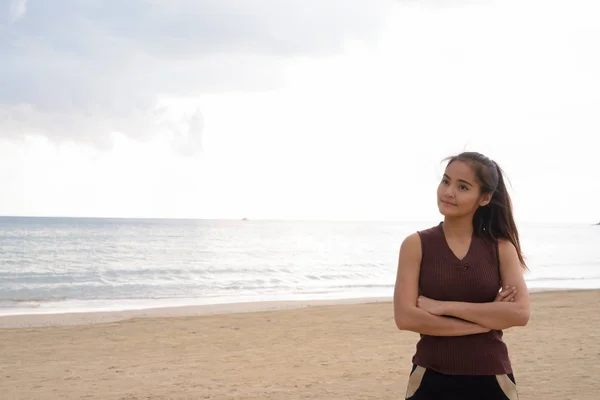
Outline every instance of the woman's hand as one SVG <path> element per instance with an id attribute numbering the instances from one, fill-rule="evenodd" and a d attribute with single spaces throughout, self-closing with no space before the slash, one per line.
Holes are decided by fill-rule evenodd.
<path id="1" fill-rule="evenodd" d="M 507 285 L 503 287 L 501 291 L 499 292 L 494 301 L 497 302 L 514 302 L 515 297 L 517 293 L 517 289 L 515 287 L 511 287 Z"/>
<path id="2" fill-rule="evenodd" d="M 426 311 L 431 314 L 440 316 L 444 315 L 444 302 L 431 299 L 424 296 L 419 296 L 417 300 L 417 307 Z"/>

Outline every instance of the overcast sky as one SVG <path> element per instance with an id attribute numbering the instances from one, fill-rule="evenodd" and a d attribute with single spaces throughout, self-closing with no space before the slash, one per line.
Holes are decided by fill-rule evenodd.
<path id="1" fill-rule="evenodd" d="M 600 117 L 600 24 L 600 4 L 594 1 L 334 0 L 129 0 L 125 2 L 89 0 L 4 0 L 0 8 L 0 215 L 149 217 L 437 220 L 435 191 L 442 169 L 441 158 L 465 150 L 480 151 L 495 159 L 507 172 L 519 221 L 592 222 L 600 221 Z"/>

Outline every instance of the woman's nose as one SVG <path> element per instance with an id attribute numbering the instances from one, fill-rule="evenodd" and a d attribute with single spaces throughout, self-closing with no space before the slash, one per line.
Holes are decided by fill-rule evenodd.
<path id="1" fill-rule="evenodd" d="M 445 197 L 454 198 L 455 194 L 454 189 L 450 186 L 448 186 L 444 192 Z"/>

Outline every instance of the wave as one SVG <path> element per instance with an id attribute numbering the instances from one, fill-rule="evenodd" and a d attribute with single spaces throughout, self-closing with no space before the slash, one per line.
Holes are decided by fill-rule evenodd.
<path id="1" fill-rule="evenodd" d="M 20 298 L 0 298 L 0 308 L 10 309 L 15 308 L 39 308 L 42 304 L 46 303 L 50 303 L 63 302 L 68 300 L 68 297 L 58 296 L 52 296 L 50 297 L 42 297 Z"/>

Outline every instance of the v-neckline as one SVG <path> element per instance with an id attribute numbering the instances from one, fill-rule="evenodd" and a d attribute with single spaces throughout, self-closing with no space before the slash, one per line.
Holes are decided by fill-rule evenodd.
<path id="1" fill-rule="evenodd" d="M 475 239 L 475 232 L 472 233 L 470 242 L 467 251 L 463 257 L 459 258 L 450 246 L 446 237 L 443 227 L 443 222 L 441 222 L 439 226 L 440 232 L 442 236 L 445 247 L 447 251 L 454 261 L 460 264 L 464 264 L 471 252 Z"/>

